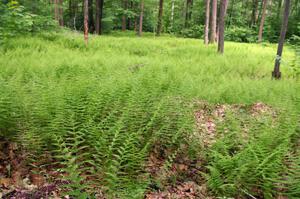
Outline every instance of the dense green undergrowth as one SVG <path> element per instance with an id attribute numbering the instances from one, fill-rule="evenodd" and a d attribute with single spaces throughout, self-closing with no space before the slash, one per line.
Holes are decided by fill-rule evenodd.
<path id="1" fill-rule="evenodd" d="M 0 47 L 0 136 L 10 140 L 20 141 L 31 152 L 30 160 L 47 159 L 44 154 L 51 154 L 52 160 L 34 166 L 42 168 L 52 164 L 58 168 L 70 182 L 71 195 L 85 197 L 86 192 L 91 193 L 92 187 L 99 187 L 113 198 L 142 198 L 151 183 L 151 177 L 146 171 L 147 157 L 157 146 L 162 151 L 160 155 L 171 162 L 185 144 L 190 148 L 185 153 L 191 159 L 197 159 L 198 154 L 207 157 L 207 167 L 209 172 L 205 175 L 212 195 L 229 197 L 254 195 L 272 198 L 283 190 L 292 197 L 296 197 L 300 189 L 294 182 L 299 182 L 299 173 L 295 172 L 299 167 L 299 158 L 295 158 L 295 150 L 299 132 L 299 80 L 291 66 L 296 54 L 290 49 L 286 48 L 282 65 L 283 80 L 277 81 L 271 80 L 276 45 L 268 44 L 248 44 L 226 43 L 225 55 L 220 55 L 215 52 L 215 46 L 206 47 L 199 40 L 164 37 L 155 38 L 150 35 L 140 38 L 110 36 L 98 37 L 91 37 L 87 48 L 82 41 L 82 36 L 76 33 L 67 32 L 58 34 L 47 33 L 31 37 L 21 37 L 9 40 Z M 237 116 L 228 117 L 224 124 L 229 131 L 209 149 L 201 148 L 197 140 L 191 139 L 195 128 L 193 101 L 201 99 L 213 104 L 251 104 L 255 102 L 263 102 L 280 111 L 275 125 L 270 119 L 254 120 Z M 242 129 L 243 124 L 249 124 L 249 140 L 243 144 Z M 282 174 L 291 177 L 288 182 L 280 183 L 285 189 L 278 189 L 278 183 L 283 179 Z M 292 160 L 294 169 L 284 163 Z M 222 134 L 225 127 L 221 126 L 218 132 Z"/>

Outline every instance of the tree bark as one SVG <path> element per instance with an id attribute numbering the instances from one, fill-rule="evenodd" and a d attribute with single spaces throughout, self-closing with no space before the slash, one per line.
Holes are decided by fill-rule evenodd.
<path id="1" fill-rule="evenodd" d="M 283 19 L 281 30 L 281 32 L 278 44 L 277 54 L 275 62 L 274 70 L 272 74 L 272 77 L 276 79 L 280 79 L 281 77 L 280 66 L 283 49 L 285 37 L 286 35 L 288 24 L 288 20 L 290 9 L 290 0 L 285 0 L 285 5 Z"/>
<path id="2" fill-rule="evenodd" d="M 216 34 L 217 20 L 217 0 L 212 0 L 212 12 L 210 26 L 211 24 L 210 34 L 210 38 L 209 43 L 215 43 L 216 38 Z"/>
<path id="3" fill-rule="evenodd" d="M 59 0 L 59 24 L 60 26 L 64 26 L 63 11 L 63 0 Z"/>
<path id="4" fill-rule="evenodd" d="M 172 0 L 171 11 L 171 25 L 173 29 L 174 21 L 174 16 L 175 4 L 175 0 Z"/>
<path id="5" fill-rule="evenodd" d="M 261 42 L 262 40 L 263 30 L 265 21 L 266 13 L 267 6 L 268 0 L 263 0 L 263 7 L 261 19 L 259 30 L 258 37 L 258 42 Z"/>
<path id="6" fill-rule="evenodd" d="M 205 45 L 208 45 L 209 39 L 209 27 L 210 11 L 210 0 L 206 0 L 206 13 L 205 24 L 204 37 L 204 41 Z"/>
<path id="7" fill-rule="evenodd" d="M 282 4 L 282 0 L 278 0 L 277 14 L 277 19 L 279 22 L 280 18 L 281 10 Z"/>
<path id="8" fill-rule="evenodd" d="M 253 0 L 252 5 L 252 12 L 250 25 L 252 28 L 255 24 L 256 25 L 258 14 L 258 2 L 260 1 L 256 0 Z"/>
<path id="9" fill-rule="evenodd" d="M 226 12 L 228 0 L 221 0 L 220 9 L 219 26 L 219 33 L 218 40 L 219 38 L 218 45 L 218 52 L 222 54 L 224 53 L 224 38 L 225 22 Z"/>
<path id="10" fill-rule="evenodd" d="M 186 0 L 186 4 L 185 15 L 185 27 L 186 29 L 189 25 L 189 22 L 191 18 L 192 12 L 192 8 L 193 0 Z"/>
<path id="11" fill-rule="evenodd" d="M 141 0 L 140 3 L 140 14 L 139 25 L 139 29 L 138 36 L 142 37 L 140 36 L 142 36 L 143 28 L 143 22 L 144 8 L 144 0 Z"/>
<path id="12" fill-rule="evenodd" d="M 103 34 L 102 33 L 102 22 L 103 10 L 104 0 L 96 0 L 96 25 L 95 23 L 96 33 L 99 35 Z"/>
<path id="13" fill-rule="evenodd" d="M 159 0 L 159 6 L 158 21 L 156 35 L 159 36 L 160 36 L 162 29 L 162 25 L 163 9 L 163 0 Z"/>
<path id="14" fill-rule="evenodd" d="M 88 45 L 88 39 L 89 23 L 88 25 L 89 21 L 89 0 L 84 0 L 84 38 L 86 46 Z"/>
<path id="15" fill-rule="evenodd" d="M 59 25 L 59 16 L 58 1 L 60 0 L 54 0 L 54 9 L 55 19 Z"/>
<path id="16" fill-rule="evenodd" d="M 89 18 L 88 22 L 89 28 L 89 32 L 93 33 L 95 30 L 95 25 L 93 11 L 93 0 L 88 0 L 88 10 Z"/>
<path id="17" fill-rule="evenodd" d="M 125 13 L 123 13 L 122 18 L 122 31 L 126 31 L 126 17 Z M 123 0 L 123 10 L 124 8 L 123 12 L 127 11 L 128 7 L 128 0 Z"/>

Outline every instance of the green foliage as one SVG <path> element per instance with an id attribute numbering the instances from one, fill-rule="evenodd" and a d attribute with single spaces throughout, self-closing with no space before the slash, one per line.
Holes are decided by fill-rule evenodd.
<path id="1" fill-rule="evenodd" d="M 0 15 L 1 19 L 0 26 L 0 40 L 18 35 L 19 34 L 25 34 L 29 33 L 38 32 L 42 30 L 46 30 L 54 27 L 54 24 L 51 18 L 33 14 L 27 11 L 25 7 L 21 5 L 16 1 L 11 0 L 7 3 L 2 3 L 4 2 L 0 1 Z"/>
<path id="2" fill-rule="evenodd" d="M 195 25 L 189 28 L 185 29 L 184 29 L 181 31 L 179 35 L 184 37 L 191 38 L 202 38 L 204 34 L 204 26 L 202 25 Z"/>
<path id="3" fill-rule="evenodd" d="M 262 117 L 255 119 L 246 117 L 241 114 L 228 119 L 225 126 L 219 129 L 219 134 L 226 132 L 223 139 L 218 140 L 209 153 L 210 158 L 208 184 L 212 190 L 221 196 L 234 197 L 244 197 L 252 195 L 258 197 L 264 195 L 265 198 L 274 198 L 276 194 L 276 182 L 279 182 L 282 172 L 285 171 L 283 163 L 283 158 L 289 149 L 289 137 L 297 132 L 294 131 L 287 131 L 286 125 L 292 125 L 291 130 L 298 123 L 293 123 L 285 124 L 284 119 L 281 121 L 279 126 L 274 126 L 272 117 Z"/>
<path id="4" fill-rule="evenodd" d="M 225 39 L 231 41 L 242 42 L 249 43 L 253 43 L 257 41 L 257 33 L 251 29 L 250 28 L 238 27 L 234 26 L 229 28 L 225 31 Z"/>
<path id="5" fill-rule="evenodd" d="M 169 169 L 182 143 L 190 147 L 188 151 L 200 151 L 196 144 L 190 142 L 194 125 L 191 103 L 194 99 L 202 99 L 214 103 L 250 103 L 262 101 L 291 113 L 299 109 L 299 104 L 296 100 L 299 96 L 299 82 L 286 67 L 282 67 L 283 79 L 275 82 L 270 80 L 270 71 L 272 70 L 275 45 L 265 45 L 226 43 L 228 49 L 226 55 L 220 56 L 216 55 L 214 47 L 206 47 L 197 40 L 165 37 L 155 38 L 147 34 L 145 38 L 135 38 L 133 33 L 124 34 L 125 37 L 106 36 L 98 37 L 91 37 L 89 46 L 85 47 L 80 34 L 68 32 L 58 34 L 49 32 L 31 37 L 26 36 L 10 39 L 0 47 L 0 131 L 2 137 L 19 140 L 27 149 L 32 160 L 38 160 L 45 154 L 49 154 L 53 157 L 52 168 L 58 168 L 65 180 L 70 183 L 66 185 L 66 194 L 78 198 L 93 194 L 95 187 L 102 188 L 110 198 L 142 198 L 151 180 L 151 176 L 146 171 L 147 158 L 154 147 L 169 150 L 166 155 L 165 169 Z M 267 197 L 274 193 L 272 181 L 279 178 L 283 167 L 282 160 L 290 149 L 288 140 L 295 130 L 294 125 L 297 120 L 297 115 L 283 115 L 278 125 L 272 126 L 270 119 L 254 121 L 247 117 L 239 118 L 233 116 L 225 123 L 231 132 L 217 142 L 210 155 L 210 172 L 208 179 L 210 188 L 219 195 L 243 195 L 238 188 L 253 194 L 252 188 L 256 183 Z M 249 137 L 251 138 L 247 143 L 243 141 L 240 126 L 243 121 L 248 121 L 251 125 Z M 287 48 L 285 56 L 288 64 L 293 58 L 293 51 Z"/>

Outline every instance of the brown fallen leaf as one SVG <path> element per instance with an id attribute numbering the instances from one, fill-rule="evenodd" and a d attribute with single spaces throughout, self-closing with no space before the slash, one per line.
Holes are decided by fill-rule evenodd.
<path id="1" fill-rule="evenodd" d="M 10 178 L 1 178 L 0 181 L 0 185 L 6 188 L 11 187 L 9 186 L 13 185 L 13 180 Z"/>
<path id="2" fill-rule="evenodd" d="M 23 184 L 23 182 L 21 177 L 21 173 L 17 171 L 13 173 L 12 176 L 12 178 L 15 186 L 16 185 L 17 187 L 21 187 Z"/>
<path id="3" fill-rule="evenodd" d="M 33 184 L 39 187 L 44 185 L 45 184 L 45 180 L 44 176 L 37 174 L 32 174 L 34 173 L 30 174 L 30 179 L 32 183 Z"/>

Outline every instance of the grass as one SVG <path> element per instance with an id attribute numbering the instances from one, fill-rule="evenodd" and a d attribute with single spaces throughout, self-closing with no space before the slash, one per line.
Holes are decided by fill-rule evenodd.
<path id="1" fill-rule="evenodd" d="M 212 193 L 217 196 L 244 196 L 258 193 L 252 189 L 254 185 L 267 198 L 272 198 L 276 194 L 273 181 L 278 180 L 285 169 L 284 159 L 293 149 L 292 145 L 299 123 L 300 102 L 299 97 L 300 83 L 290 66 L 294 61 L 295 55 L 291 48 L 285 48 L 282 66 L 283 79 L 279 81 L 271 80 L 271 72 L 273 68 L 276 46 L 272 44 L 245 44 L 226 42 L 224 55 L 216 54 L 216 46 L 204 46 L 203 41 L 192 39 L 182 39 L 165 36 L 158 38 L 149 34 L 141 38 L 136 38 L 129 34 L 116 33 L 111 36 L 92 36 L 86 48 L 81 35 L 71 32 L 47 33 L 31 37 L 21 37 L 9 40 L 0 47 L 0 135 L 13 139 L 21 140 L 31 153 L 34 160 L 43 156 L 44 151 L 49 151 L 65 173 L 73 173 L 66 178 L 72 182 L 69 188 L 75 197 L 84 196 L 84 192 L 94 186 L 101 186 L 110 197 L 133 198 L 142 198 L 152 179 L 145 171 L 146 158 L 158 146 L 165 151 L 162 156 L 167 159 L 180 151 L 182 144 L 189 145 L 188 137 L 194 130 L 193 109 L 188 105 L 195 100 L 205 100 L 211 104 L 250 104 L 260 102 L 270 105 L 281 112 L 278 122 L 275 126 L 270 122 L 250 121 L 253 138 L 233 155 L 229 152 L 241 144 L 233 142 L 241 131 L 240 127 L 243 120 L 235 117 L 229 118 L 227 124 L 232 127 L 232 133 L 219 140 L 211 149 L 202 151 L 207 158 L 208 164 L 207 182 Z M 200 150 L 190 145 L 192 153 L 191 158 L 197 158 L 195 151 Z M 298 193 L 300 188 L 293 186 L 293 194 Z"/>

